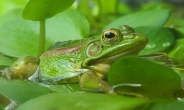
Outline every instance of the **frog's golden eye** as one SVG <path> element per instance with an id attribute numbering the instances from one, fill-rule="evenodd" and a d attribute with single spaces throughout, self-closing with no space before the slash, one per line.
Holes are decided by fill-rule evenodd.
<path id="1" fill-rule="evenodd" d="M 111 45 L 115 44 L 119 38 L 118 32 L 115 30 L 107 30 L 103 32 L 101 39 L 102 40 L 104 44 Z"/>

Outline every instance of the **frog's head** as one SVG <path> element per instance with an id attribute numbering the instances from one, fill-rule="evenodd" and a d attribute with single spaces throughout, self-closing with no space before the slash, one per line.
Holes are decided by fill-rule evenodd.
<path id="1" fill-rule="evenodd" d="M 120 29 L 113 29 L 115 28 L 109 29 L 104 30 L 100 37 L 98 36 L 97 40 L 94 40 L 91 42 L 89 44 L 86 48 L 85 53 L 87 58 L 84 60 L 83 65 L 84 67 L 87 66 L 95 65 L 100 64 L 110 64 L 122 57 L 124 56 L 131 55 L 136 55 L 144 48 L 148 41 L 146 37 L 140 34 L 134 32 L 134 30 L 130 27 L 126 25 L 124 25 L 119 28 Z"/>

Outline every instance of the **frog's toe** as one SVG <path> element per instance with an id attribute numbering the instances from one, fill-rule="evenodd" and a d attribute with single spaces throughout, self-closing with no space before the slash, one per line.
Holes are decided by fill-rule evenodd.
<path id="1" fill-rule="evenodd" d="M 90 71 L 88 72 L 87 72 L 83 74 L 82 75 L 80 79 L 80 85 L 81 89 L 94 92 L 104 92 L 109 93 L 110 89 L 110 87 L 108 83 L 100 78 L 94 73 Z"/>

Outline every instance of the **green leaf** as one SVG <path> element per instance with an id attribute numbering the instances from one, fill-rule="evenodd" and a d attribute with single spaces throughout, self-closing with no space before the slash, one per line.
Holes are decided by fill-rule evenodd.
<path id="1" fill-rule="evenodd" d="M 172 69 L 145 59 L 131 56 L 127 57 L 125 57 L 119 60 L 112 65 L 109 71 L 108 76 L 108 81 L 112 87 L 116 89 L 114 90 L 120 93 L 131 93 L 141 95 L 144 97 L 149 98 L 170 98 L 172 99 L 175 92 L 181 88 L 181 80 L 178 74 L 175 73 Z"/>
<path id="2" fill-rule="evenodd" d="M 16 8 L 21 8 L 25 7 L 25 5 L 27 2 L 27 0 L 0 0 L 0 16 L 4 15 L 6 13 L 11 10 L 18 9 Z"/>
<path id="3" fill-rule="evenodd" d="M 6 97 L 1 94 L 0 95 L 0 110 L 4 110 L 4 109 L 10 102 L 10 100 Z"/>
<path id="4" fill-rule="evenodd" d="M 139 27 L 135 28 L 135 32 L 145 35 L 148 39 L 148 43 L 144 49 L 138 54 L 140 55 L 144 55 L 151 54 L 163 51 L 168 49 L 173 45 L 175 38 L 174 40 L 174 36 L 173 33 L 168 30 L 168 29 L 161 27 L 147 26 L 143 26 L 145 27 Z"/>
<path id="5" fill-rule="evenodd" d="M 16 110 L 32 110 L 34 107 L 34 109 L 45 110 L 55 109 L 56 110 L 129 110 L 134 108 L 139 105 L 143 104 L 147 101 L 145 100 L 138 99 L 126 97 L 114 95 L 89 93 L 82 93 L 84 94 L 78 93 L 69 94 L 63 93 L 54 93 L 46 95 L 30 100 L 23 104 L 19 106 Z"/>
<path id="6" fill-rule="evenodd" d="M 0 26 L 0 42 L 1 46 L 0 48 L 0 52 L 7 55 L 16 57 L 29 56 L 27 55 L 33 56 L 37 56 L 38 48 L 39 25 L 40 24 L 36 22 L 23 20 L 21 17 L 16 17 L 16 18 L 6 22 L 1 28 Z M 88 36 L 89 32 L 89 24 L 86 18 L 77 11 L 75 10 L 69 9 L 64 12 L 57 15 L 52 18 L 47 20 L 46 30 L 46 48 L 47 48 L 52 44 L 59 41 L 73 40 L 82 38 Z"/>
<path id="7" fill-rule="evenodd" d="M 184 103 L 180 101 L 172 100 L 152 100 L 154 101 L 150 101 L 152 102 L 152 106 L 145 109 L 142 110 L 183 110 L 184 106 Z"/>
<path id="8" fill-rule="evenodd" d="M 0 17 L 0 27 L 5 24 L 7 23 L 5 22 L 8 22 L 12 20 L 12 19 L 16 19 L 16 18 L 20 17 L 21 13 L 22 13 L 22 9 L 16 9 L 12 10 L 8 12 L 4 15 Z"/>
<path id="9" fill-rule="evenodd" d="M 29 0 L 29 1 L 26 6 L 23 12 L 22 18 L 23 17 L 25 19 L 37 21 L 41 21 L 52 17 L 60 12 L 64 11 L 65 10 L 71 6 L 75 0 Z"/>
<path id="10" fill-rule="evenodd" d="M 0 52 L 6 55 L 11 56 L 18 57 L 30 55 L 32 56 L 36 56 L 37 54 L 38 48 L 37 50 L 38 44 L 38 32 L 37 30 L 39 29 L 38 25 L 34 22 L 29 21 L 27 22 L 21 19 L 22 18 L 18 18 L 13 20 L 3 25 L 0 29 L 0 42 L 2 45 L 0 48 Z"/>
<path id="11" fill-rule="evenodd" d="M 114 13 L 117 7 L 116 6 L 118 5 L 116 5 L 118 1 L 116 0 L 109 0 L 108 2 L 105 0 L 100 0 L 100 2 L 101 8 L 100 6 L 102 13 L 106 13 L 104 14 L 109 13 Z"/>
<path id="12" fill-rule="evenodd" d="M 87 37 L 89 34 L 90 27 L 88 21 L 85 17 L 85 16 L 81 14 L 81 13 L 76 10 L 69 9 L 64 12 L 55 16 L 52 18 L 47 20 L 46 23 L 47 27 L 46 28 L 46 35 L 48 36 L 49 40 L 52 40 L 54 42 L 70 40 L 80 39 L 84 37 Z"/>
<path id="13" fill-rule="evenodd" d="M 180 39 L 176 40 L 174 47 L 172 49 L 168 54 L 170 57 L 178 59 L 183 59 L 184 61 L 184 39 Z"/>
<path id="14" fill-rule="evenodd" d="M 140 26 L 161 26 L 159 27 L 163 26 L 169 17 L 170 13 L 170 10 L 166 10 L 162 9 L 164 10 L 155 10 L 143 11 L 127 15 L 121 17 L 108 24 L 105 28 L 111 28 L 118 27 L 120 25 L 128 25 L 134 28 Z"/>
<path id="15" fill-rule="evenodd" d="M 182 27 L 177 27 L 174 29 L 174 33 L 177 38 L 184 38 L 184 26 Z"/>
<path id="16" fill-rule="evenodd" d="M 143 3 L 141 6 L 141 10 L 151 10 L 156 9 L 154 10 L 163 9 L 169 9 L 173 10 L 175 8 L 174 5 L 167 2 L 146 2 L 148 3 Z"/>
<path id="17" fill-rule="evenodd" d="M 0 77 L 0 93 L 5 96 L 19 103 L 24 103 L 26 101 L 39 96 L 50 93 L 51 91 L 51 90 L 47 88 L 33 83 L 28 81 L 16 80 L 12 80 L 10 81 L 4 78 Z"/>
<path id="18" fill-rule="evenodd" d="M 8 58 L 9 57 L 0 56 L 0 66 L 11 66 L 9 65 L 13 64 L 14 61 Z"/>

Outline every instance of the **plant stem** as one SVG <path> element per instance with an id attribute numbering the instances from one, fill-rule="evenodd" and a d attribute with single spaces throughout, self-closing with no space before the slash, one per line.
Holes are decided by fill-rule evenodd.
<path id="1" fill-rule="evenodd" d="M 38 56 L 39 56 L 44 52 L 45 46 L 45 20 L 41 20 L 43 21 L 40 21 L 40 32 L 39 43 L 39 47 Z"/>

